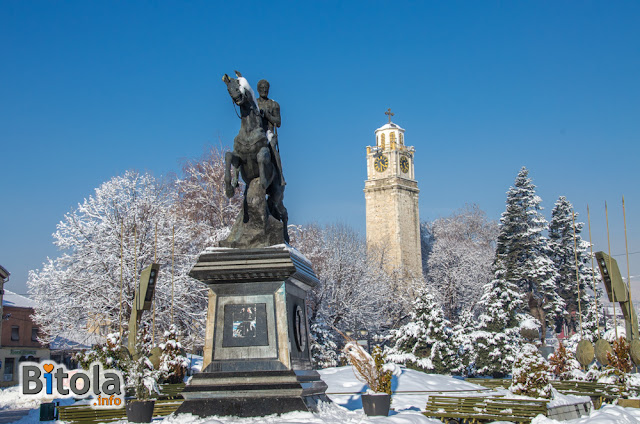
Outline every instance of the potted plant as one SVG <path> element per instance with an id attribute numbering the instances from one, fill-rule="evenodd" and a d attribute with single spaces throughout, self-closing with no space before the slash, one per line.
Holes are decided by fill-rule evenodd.
<path id="1" fill-rule="evenodd" d="M 357 379 L 367 384 L 369 388 L 366 394 L 361 396 L 364 411 L 367 416 L 388 416 L 391 402 L 391 381 L 392 377 L 399 369 L 398 365 L 391 363 L 385 363 L 385 357 L 380 347 L 375 347 L 371 355 L 361 346 L 355 340 L 349 340 L 342 351 L 346 354 L 347 359 L 352 366 L 355 375 Z"/>
<path id="2" fill-rule="evenodd" d="M 159 394 L 158 383 L 160 376 L 160 371 L 154 369 L 153 363 L 149 359 L 152 349 L 150 336 L 147 323 L 141 326 L 136 343 L 136 349 L 135 353 L 129 362 L 128 373 L 127 387 L 133 389 L 135 394 L 135 398 L 128 401 L 126 407 L 127 420 L 130 422 L 141 423 L 149 423 L 152 419 L 155 402 L 155 400 L 150 398 L 151 393 L 154 392 Z"/>

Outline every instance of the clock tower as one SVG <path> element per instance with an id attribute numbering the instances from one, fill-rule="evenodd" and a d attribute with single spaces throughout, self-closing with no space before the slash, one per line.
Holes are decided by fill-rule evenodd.
<path id="1" fill-rule="evenodd" d="M 419 191 L 414 171 L 414 147 L 405 145 L 404 129 L 390 121 L 393 114 L 389 109 L 386 113 L 389 118 L 388 123 L 375 130 L 376 142 L 374 146 L 367 146 L 367 178 L 364 189 L 366 205 L 366 235 L 368 247 L 383 249 L 390 268 L 402 267 L 405 271 L 416 276 L 422 275 L 418 199 Z"/>

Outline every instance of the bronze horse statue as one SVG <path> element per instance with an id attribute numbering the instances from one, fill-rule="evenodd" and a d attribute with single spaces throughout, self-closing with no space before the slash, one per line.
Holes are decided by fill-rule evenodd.
<path id="1" fill-rule="evenodd" d="M 264 118 L 259 108 L 254 94 L 247 81 L 236 71 L 237 78 L 232 78 L 225 74 L 222 79 L 226 86 L 233 101 L 240 109 L 241 126 L 239 132 L 235 138 L 233 151 L 225 153 L 225 170 L 224 179 L 226 196 L 230 198 L 234 195 L 235 189 L 238 185 L 238 173 L 245 183 L 245 189 L 243 205 L 244 213 L 243 221 L 247 222 L 250 218 L 247 214 L 247 195 L 251 182 L 257 177 L 267 198 L 267 213 L 283 223 L 283 240 L 288 243 L 289 239 L 287 228 L 288 214 L 283 202 L 284 188 L 282 184 L 281 171 L 276 164 L 274 154 L 271 150 L 267 133 L 268 124 Z"/>

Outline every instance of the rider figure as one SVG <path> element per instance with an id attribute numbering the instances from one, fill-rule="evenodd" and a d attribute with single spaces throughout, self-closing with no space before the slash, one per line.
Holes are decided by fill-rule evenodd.
<path id="1" fill-rule="evenodd" d="M 268 81 L 263 79 L 258 82 L 257 87 L 259 95 L 257 102 L 263 117 L 263 126 L 267 134 L 272 154 L 275 159 L 280 176 L 283 187 L 286 183 L 284 179 L 279 151 L 277 129 L 281 125 L 280 106 L 276 101 L 268 98 L 268 96 L 270 85 Z"/>

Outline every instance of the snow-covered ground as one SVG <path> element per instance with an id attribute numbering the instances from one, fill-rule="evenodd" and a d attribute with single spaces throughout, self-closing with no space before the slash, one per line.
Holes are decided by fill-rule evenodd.
<path id="1" fill-rule="evenodd" d="M 410 410 L 415 411 L 424 410 L 429 394 L 437 394 L 442 392 L 453 393 L 458 396 L 487 396 L 495 392 L 490 389 L 458 379 L 447 376 L 429 374 L 401 367 L 401 376 L 392 378 L 392 408 L 396 411 L 403 411 Z M 350 410 L 362 409 L 360 394 L 366 392 L 365 384 L 357 380 L 350 365 L 345 367 L 329 368 L 319 371 L 322 378 L 328 385 L 327 393 L 334 402 Z"/>
<path id="2" fill-rule="evenodd" d="M 252 418 L 218 417 L 201 418 L 187 414 L 156 419 L 153 422 L 167 424 L 256 424 L 260 423 L 275 424 L 348 424 L 352 423 L 403 424 L 439 424 L 441 421 L 423 416 L 419 411 L 425 407 L 427 395 L 444 392 L 461 396 L 485 396 L 496 392 L 474 384 L 450 377 L 438 375 L 431 375 L 403 368 L 400 376 L 394 378 L 392 385 L 394 393 L 392 406 L 393 410 L 389 417 L 366 417 L 361 409 L 360 394 L 366 390 L 365 385 L 357 381 L 350 367 L 339 367 L 320 370 L 322 377 L 328 386 L 327 394 L 335 403 L 321 405 L 319 413 L 295 412 L 282 415 Z M 601 409 L 593 412 L 589 417 L 563 422 L 570 424 L 623 424 L 640 423 L 640 410 L 607 405 Z M 29 414 L 17 422 L 21 424 L 34 424 L 39 422 L 38 406 L 42 399 L 29 399 L 20 395 L 17 387 L 0 390 L 0 411 L 10 409 L 32 409 Z M 560 422 L 539 415 L 532 424 L 555 424 Z M 562 403 L 572 401 L 565 396 L 557 400 Z"/>

